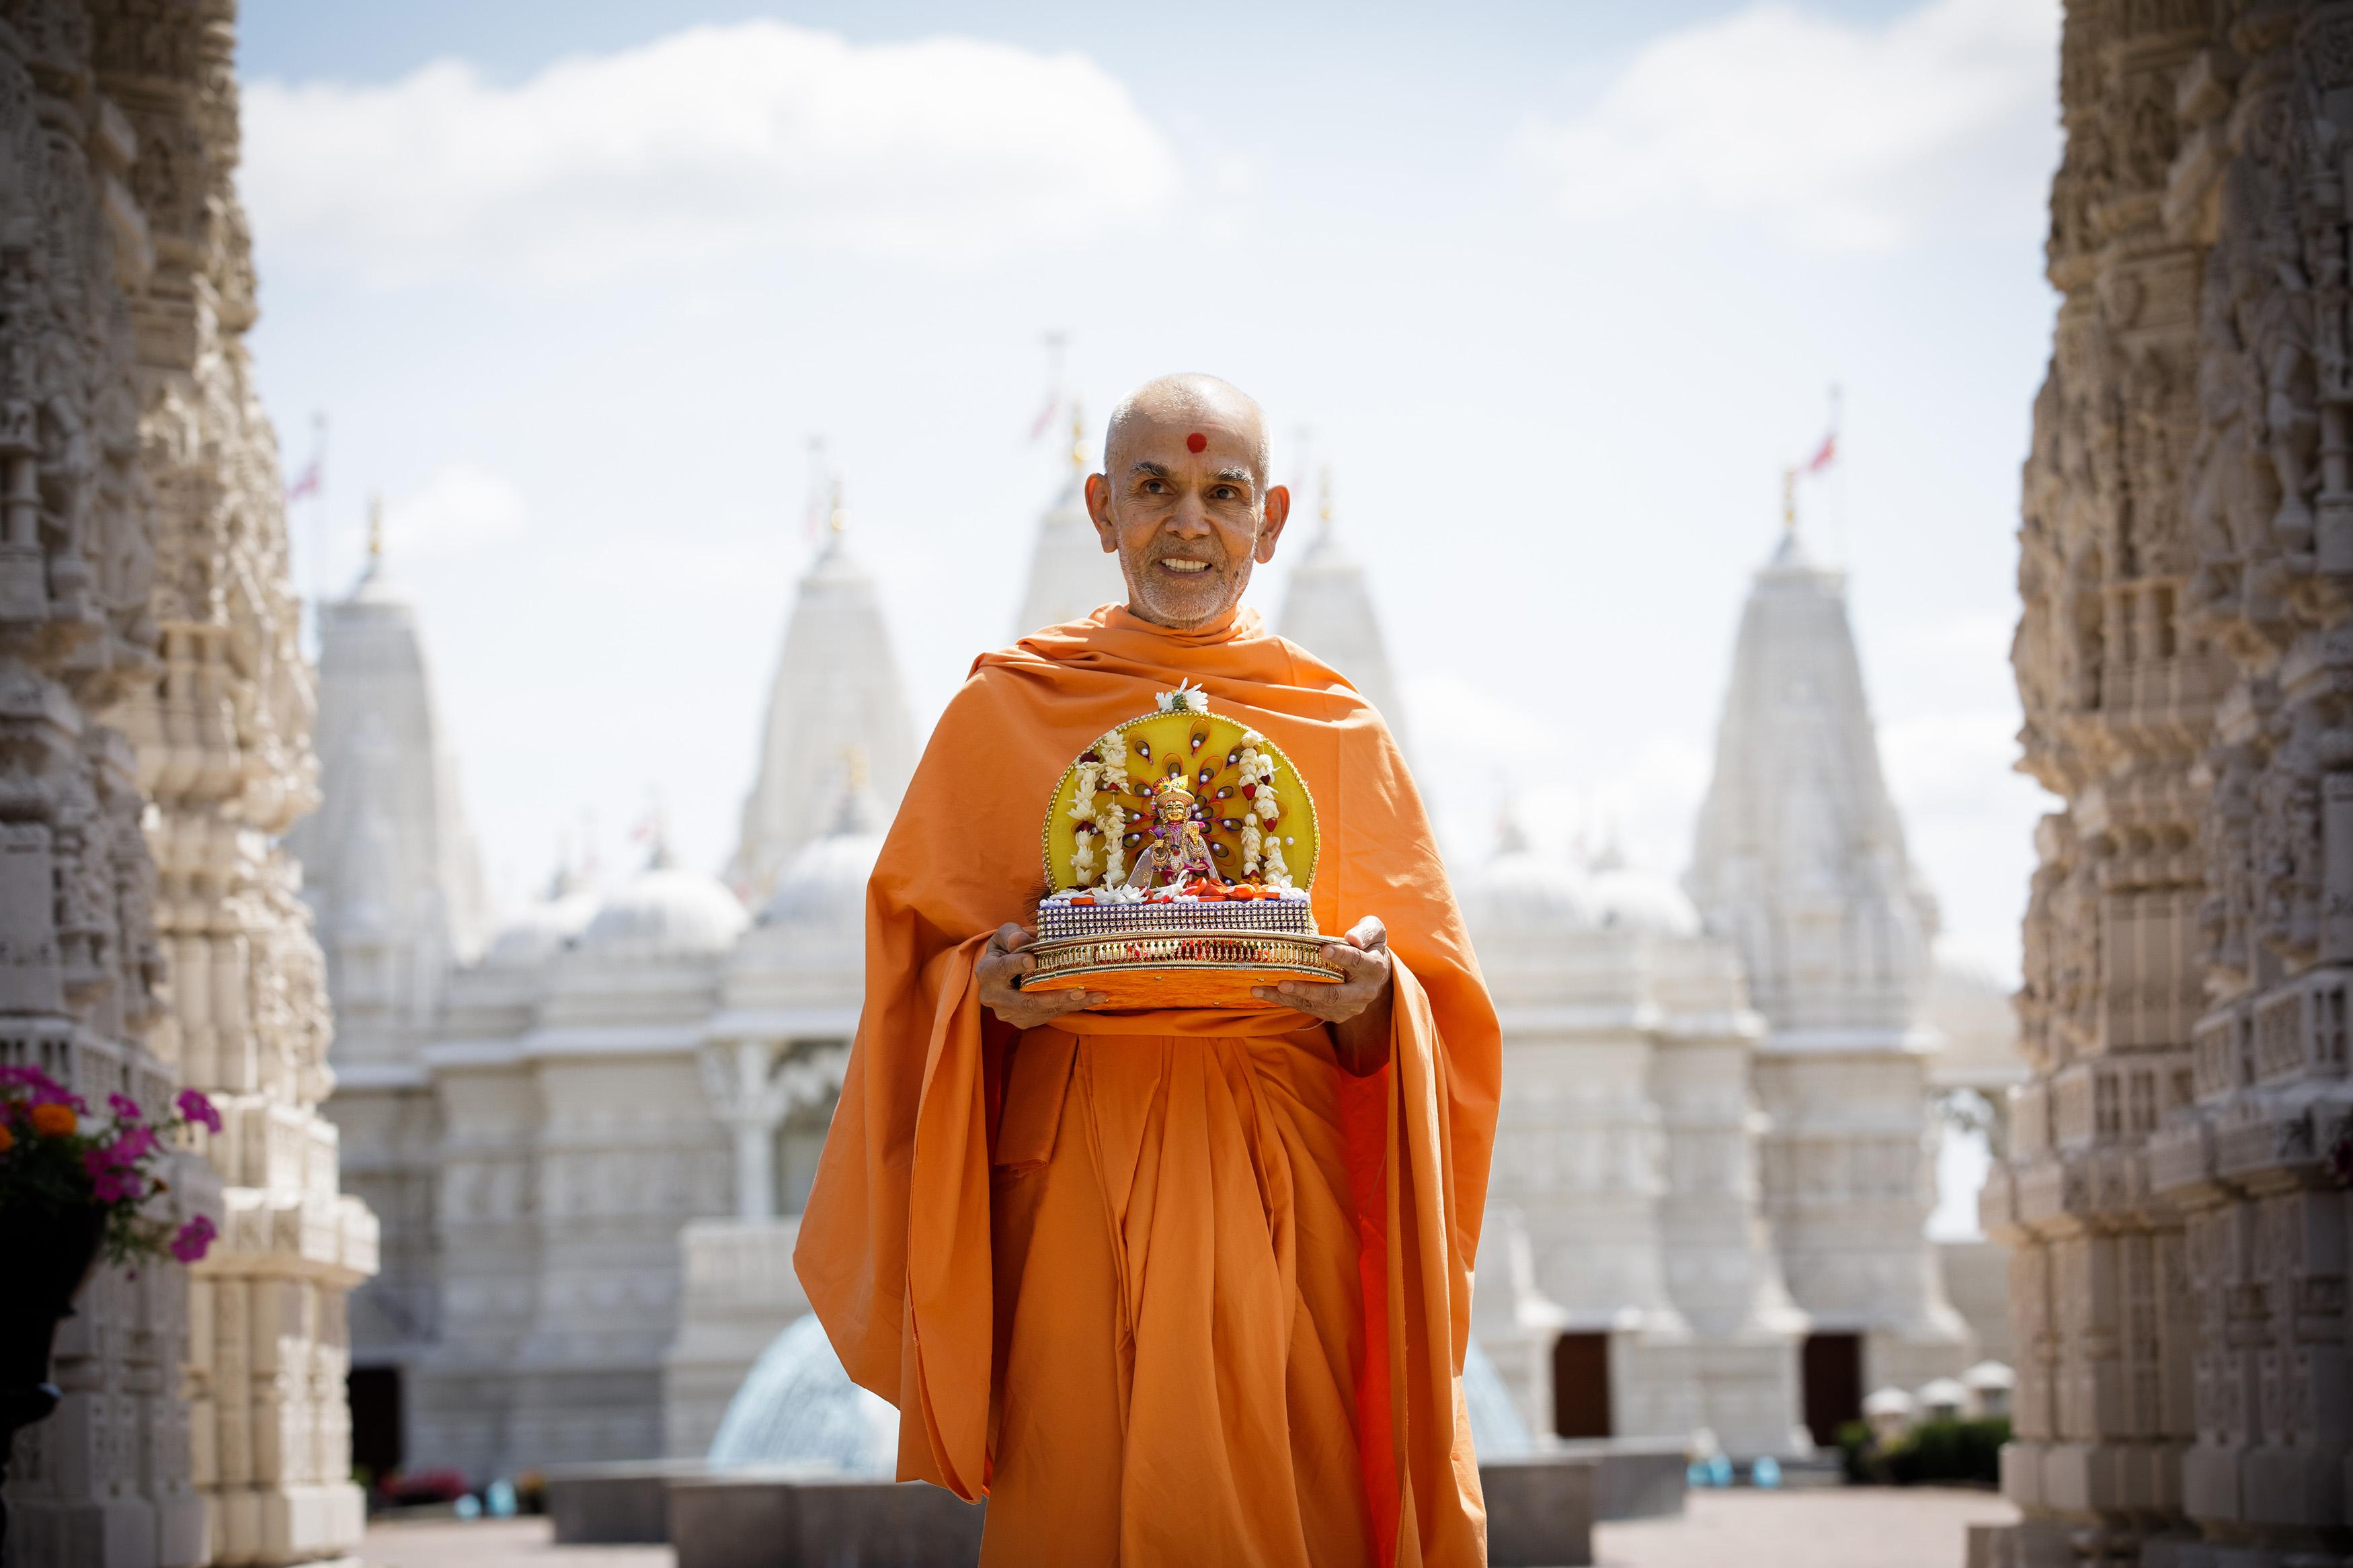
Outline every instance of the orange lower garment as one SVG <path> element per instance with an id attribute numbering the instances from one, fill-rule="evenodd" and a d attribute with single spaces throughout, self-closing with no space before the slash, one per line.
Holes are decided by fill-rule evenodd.
<path id="1" fill-rule="evenodd" d="M 1335 1064 L 1324 1032 L 1231 1037 L 1062 1033 L 1048 1027 L 1025 1034 L 1014 1054 L 991 1178 L 997 1373 L 986 1568 L 1135 1568 L 1176 1563 L 1360 1568 L 1376 1563 L 1356 1416 L 1366 1328 L 1344 1100 L 1381 1080 L 1348 1079 Z M 1386 1375 L 1372 1405 L 1387 1406 Z"/>

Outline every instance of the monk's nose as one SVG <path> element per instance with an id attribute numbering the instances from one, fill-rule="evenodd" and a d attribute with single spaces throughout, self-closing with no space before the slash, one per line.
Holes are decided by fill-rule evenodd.
<path id="1" fill-rule="evenodd" d="M 1210 531 L 1209 521 L 1204 506 L 1198 498 L 1187 496 L 1182 498 L 1171 516 L 1168 525 L 1169 531 L 1183 537 L 1195 538 L 1206 536 Z"/>

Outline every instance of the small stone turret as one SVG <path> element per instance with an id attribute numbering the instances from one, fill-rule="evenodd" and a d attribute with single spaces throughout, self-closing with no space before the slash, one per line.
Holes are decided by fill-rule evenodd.
<path id="1" fill-rule="evenodd" d="M 1040 628 L 1080 619 L 1103 604 L 1126 602 L 1126 586 L 1115 555 L 1103 551 L 1085 504 L 1084 487 L 1090 466 L 1083 414 L 1073 408 L 1069 474 L 1063 488 L 1039 522 L 1029 578 L 1013 634 L 1017 638 Z"/>
<path id="2" fill-rule="evenodd" d="M 1338 536 L 1335 526 L 1329 468 L 1323 475 L 1317 531 L 1290 577 L 1279 625 L 1280 633 L 1331 665 L 1378 710 L 1402 750 L 1409 750 L 1405 712 L 1363 568 Z"/>
<path id="3" fill-rule="evenodd" d="M 858 768 L 887 821 L 911 776 L 916 743 L 902 684 L 871 578 L 849 547 L 839 495 L 823 551 L 803 577 L 771 689 L 757 776 L 744 806 L 740 838 L 728 879 L 749 904 L 757 909 L 799 849 L 826 830 L 842 798 L 845 781 Z"/>

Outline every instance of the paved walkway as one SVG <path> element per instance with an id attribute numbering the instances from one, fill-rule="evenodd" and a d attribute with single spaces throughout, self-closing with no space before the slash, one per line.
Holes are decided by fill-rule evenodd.
<path id="1" fill-rule="evenodd" d="M 365 1568 L 674 1568 L 675 1557 L 669 1546 L 556 1546 L 552 1542 L 552 1525 L 544 1517 L 461 1522 L 445 1520 L 372 1523 L 359 1552 Z"/>
<path id="2" fill-rule="evenodd" d="M 1695 1492 L 1683 1517 L 1604 1524 L 1595 1531 L 1598 1568 L 1962 1568 L 1966 1524 L 2014 1521 L 2015 1509 L 1992 1493 L 1956 1489 L 1807 1489 L 1778 1492 Z M 445 1521 L 396 1522 L 372 1526 L 361 1551 L 367 1568 L 675 1568 L 672 1552 L 662 1546 L 554 1546 L 545 1519 L 459 1522 Z"/>
<path id="3" fill-rule="evenodd" d="M 1594 1531 L 1598 1568 L 1963 1568 L 1967 1524 L 1977 1522 L 2009 1522 L 2019 1517 L 2014 1507 L 1992 1492 L 1947 1489 L 1811 1488 L 1778 1491 L 1694 1491 L 1683 1517 L 1603 1524 Z"/>

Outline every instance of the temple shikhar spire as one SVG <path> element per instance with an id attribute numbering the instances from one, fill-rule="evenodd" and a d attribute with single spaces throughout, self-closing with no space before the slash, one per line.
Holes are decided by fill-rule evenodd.
<path id="1" fill-rule="evenodd" d="M 476 848 L 461 808 L 455 762 L 438 721 L 430 668 L 415 610 L 387 567 L 381 498 L 370 500 L 367 561 L 351 594 L 321 605 L 315 743 L 320 763 L 320 810 L 296 823 L 285 842 L 302 865 L 303 895 L 312 910 L 336 1025 L 330 1057 L 339 1087 L 327 1110 L 340 1126 L 346 1180 L 379 1215 L 381 1273 L 349 1303 L 353 1343 L 372 1364 L 410 1368 L 424 1352 L 441 1281 L 430 1223 L 438 1175 L 430 1148 L 415 1134 L 438 1118 L 424 1056 L 458 967 L 474 957 L 488 932 Z"/>
<path id="2" fill-rule="evenodd" d="M 1065 485 L 1039 524 L 1029 575 L 1013 632 L 1017 638 L 1039 628 L 1080 619 L 1103 604 L 1125 602 L 1127 590 L 1115 556 L 1104 552 L 1085 506 L 1084 483 L 1092 463 L 1083 410 L 1074 401 L 1071 411 L 1071 440 Z"/>
<path id="3" fill-rule="evenodd" d="M 1784 531 L 1771 560 L 1757 572 L 1741 620 L 1710 784 L 1685 885 L 1710 929 L 1733 940 L 1747 973 L 1750 996 L 1770 1029 L 1757 1058 L 1754 1081 L 1772 1126 L 1761 1147 L 1764 1201 L 1793 1296 L 1821 1327 L 1864 1331 L 1862 1387 L 1910 1386 L 1963 1370 L 1968 1331 L 1945 1300 L 1934 1252 L 1923 1235 L 1934 1185 L 1928 1153 L 1926 1055 L 1936 1042 L 1924 1017 L 1937 917 L 1934 901 L 1908 858 L 1902 825 L 1886 786 L 1846 605 L 1844 575 L 1806 559 L 1794 525 L 1794 468 L 1785 481 Z"/>
<path id="4" fill-rule="evenodd" d="M 1322 471 L 1316 531 L 1289 579 L 1278 627 L 1282 635 L 1333 666 L 1381 712 L 1402 748 L 1409 751 L 1408 724 L 1385 641 L 1363 569 L 1341 541 L 1335 523 L 1331 471 L 1327 464 Z"/>
<path id="5" fill-rule="evenodd" d="M 740 837 L 728 879 L 749 900 L 763 899 L 798 848 L 825 831 L 837 816 L 847 773 L 854 755 L 883 815 L 894 809 L 913 765 L 916 737 L 872 580 L 850 548 L 849 517 L 837 479 L 820 553 L 801 581 L 769 697 L 758 774 L 743 809 Z"/>

